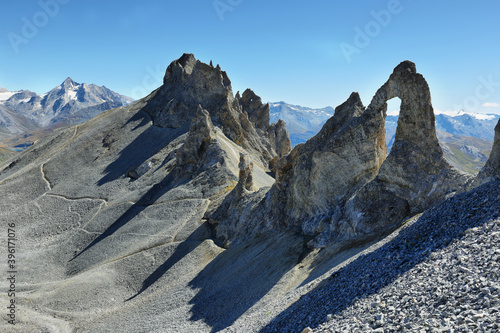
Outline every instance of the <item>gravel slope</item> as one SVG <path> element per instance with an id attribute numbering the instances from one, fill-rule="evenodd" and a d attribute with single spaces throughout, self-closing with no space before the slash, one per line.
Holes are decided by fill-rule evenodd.
<path id="1" fill-rule="evenodd" d="M 458 195 L 429 210 L 414 222 L 407 223 L 399 235 L 376 250 L 361 256 L 348 265 L 333 273 L 325 283 L 306 294 L 263 328 L 260 332 L 300 332 L 307 327 L 313 328 L 315 332 L 364 332 L 368 331 L 385 332 L 411 331 L 422 332 L 494 332 L 500 329 L 500 284 L 499 280 L 500 242 L 500 180 L 484 185 L 470 192 Z"/>

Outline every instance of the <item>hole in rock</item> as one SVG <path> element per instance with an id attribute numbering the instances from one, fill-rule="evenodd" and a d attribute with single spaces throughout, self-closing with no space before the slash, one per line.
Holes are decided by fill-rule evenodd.
<path id="1" fill-rule="evenodd" d="M 387 102 L 387 116 L 385 121 L 386 135 L 387 153 L 389 154 L 391 148 L 395 138 L 396 130 L 399 116 L 401 101 L 397 96 L 388 101 Z"/>

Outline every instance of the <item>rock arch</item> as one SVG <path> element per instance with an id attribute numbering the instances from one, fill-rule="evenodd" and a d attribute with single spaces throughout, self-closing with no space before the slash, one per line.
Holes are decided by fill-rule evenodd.
<path id="1" fill-rule="evenodd" d="M 382 165 L 377 176 L 350 199 L 345 208 L 345 220 L 350 224 L 354 234 L 368 233 L 397 224 L 405 217 L 418 213 L 443 200 L 448 196 L 465 189 L 470 182 L 471 177 L 455 169 L 445 160 L 436 135 L 435 120 L 430 91 L 427 82 L 421 74 L 417 73 L 415 64 L 407 60 L 397 66 L 387 82 L 378 90 L 367 110 L 372 113 L 386 112 L 386 102 L 396 96 L 402 100 L 394 144 L 387 158 Z"/>

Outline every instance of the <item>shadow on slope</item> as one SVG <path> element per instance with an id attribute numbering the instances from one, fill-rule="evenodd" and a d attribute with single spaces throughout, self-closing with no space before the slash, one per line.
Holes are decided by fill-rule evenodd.
<path id="1" fill-rule="evenodd" d="M 271 321 L 261 332 L 284 332 L 299 331 L 306 327 L 315 328 L 327 320 L 326 316 L 330 313 L 334 315 L 348 308 L 356 298 L 361 298 L 374 294 L 423 261 L 434 251 L 446 247 L 454 240 L 462 237 L 465 230 L 481 225 L 500 216 L 500 209 L 497 196 L 500 181 L 488 183 L 470 192 L 458 195 L 425 212 L 416 222 L 402 229 L 396 237 L 378 249 L 360 257 L 331 275 L 325 283 L 306 294 Z"/>
<path id="2" fill-rule="evenodd" d="M 119 157 L 107 166 L 105 170 L 105 175 L 98 181 L 97 185 L 100 186 L 113 181 L 127 174 L 130 170 L 139 166 L 157 153 L 171 142 L 182 134 L 188 131 L 188 128 L 173 129 L 167 128 L 162 128 L 150 125 L 150 127 L 140 134 L 120 152 Z M 140 121 L 140 123 L 133 128 L 132 132 L 140 128 L 149 124 L 151 120 L 150 116 L 143 112 L 138 112 L 126 122 L 122 127 L 108 133 L 102 141 L 103 147 L 108 148 L 112 146 L 119 138 L 123 134 L 121 131 L 125 132 L 124 127 L 130 123 Z"/>
<path id="3" fill-rule="evenodd" d="M 232 325 L 235 321 L 251 308 L 274 288 L 280 288 L 279 282 L 285 274 L 295 267 L 302 257 L 304 249 L 302 236 L 286 235 L 281 234 L 254 240 L 247 243 L 240 244 L 221 253 L 204 268 L 190 283 L 191 288 L 200 289 L 189 304 L 193 304 L 191 320 L 195 321 L 202 320 L 212 327 L 212 332 L 217 332 Z M 286 292 L 286 284 L 280 287 Z"/>
<path id="4" fill-rule="evenodd" d="M 132 300 L 144 292 L 155 283 L 170 269 L 190 253 L 206 239 L 209 239 L 211 235 L 211 229 L 207 221 L 199 227 L 185 240 L 179 244 L 172 255 L 152 273 L 145 279 L 140 290 L 133 296 L 126 300 L 126 302 Z"/>
<path id="5" fill-rule="evenodd" d="M 111 236 L 126 224 L 169 191 L 175 187 L 187 183 L 188 179 L 177 179 L 175 173 L 170 173 L 159 183 L 150 188 L 143 196 L 117 219 L 114 223 L 109 226 L 105 232 L 101 234 L 69 261 L 71 262 L 100 242 Z"/>
<path id="6" fill-rule="evenodd" d="M 173 140 L 179 136 L 184 130 L 163 129 L 154 126 L 150 126 L 122 150 L 120 152 L 119 157 L 107 166 L 105 170 L 106 174 L 97 182 L 98 186 L 102 186 L 107 183 L 115 180 L 127 174 L 132 168 L 137 167 L 156 154 Z M 105 232 L 101 234 L 69 261 L 73 261 L 98 243 L 111 236 L 122 227 L 173 188 L 187 183 L 188 179 L 178 179 L 175 174 L 171 172 L 160 182 L 151 187 L 143 196 L 126 211 L 113 223 L 109 227 Z M 120 135 L 119 130 L 123 130 L 126 125 L 133 122 L 140 121 L 140 123 L 131 130 L 134 131 L 141 127 L 149 125 L 150 120 L 150 116 L 143 112 L 138 112 L 131 118 L 116 132 L 110 132 L 103 140 L 103 147 L 110 147 Z"/>

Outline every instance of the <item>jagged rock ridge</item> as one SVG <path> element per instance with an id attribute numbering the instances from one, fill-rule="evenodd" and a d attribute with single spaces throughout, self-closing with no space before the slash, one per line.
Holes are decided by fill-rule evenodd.
<path id="1" fill-rule="evenodd" d="M 264 105 L 259 97 L 250 90 L 245 91 L 242 97 L 233 95 L 231 84 L 226 72 L 221 70 L 219 64 L 215 67 L 201 62 L 191 54 L 184 54 L 181 58 L 173 62 L 167 68 L 163 85 L 146 98 L 143 110 L 150 114 L 155 125 L 168 128 L 187 128 L 199 105 L 208 111 L 214 125 L 221 127 L 225 135 L 237 144 L 258 154 L 261 163 L 267 167 L 269 162 L 276 156 L 278 150 L 282 156 L 291 146 L 288 134 L 279 136 L 271 135 L 277 132 L 269 129 L 270 137 L 267 133 L 270 125 L 269 105 Z"/>
<path id="2" fill-rule="evenodd" d="M 276 173 L 276 183 L 255 210 L 267 210 L 265 214 L 251 213 L 248 224 L 255 225 L 255 230 L 261 230 L 256 226 L 265 224 L 274 228 L 299 228 L 303 234 L 314 238 L 308 245 L 320 248 L 331 243 L 353 240 L 372 234 L 379 234 L 451 195 L 467 188 L 471 178 L 453 168 L 445 161 L 436 136 L 435 124 L 429 88 L 423 76 L 417 73 L 414 63 L 406 61 L 397 66 L 387 82 L 380 88 L 367 108 L 362 105 L 358 94 L 353 93 L 346 102 L 337 108 L 333 117 L 327 122 L 319 133 L 305 144 L 296 146 L 290 153 L 278 162 Z M 387 101 L 395 97 L 401 98 L 401 110 L 394 145 L 387 159 L 384 124 L 387 110 Z M 250 217 L 266 215 L 263 222 Z M 239 232 L 235 228 L 232 233 L 237 240 Z M 217 221 L 228 229 L 228 223 Z M 236 216 L 229 216 L 226 221 L 234 220 Z"/>

